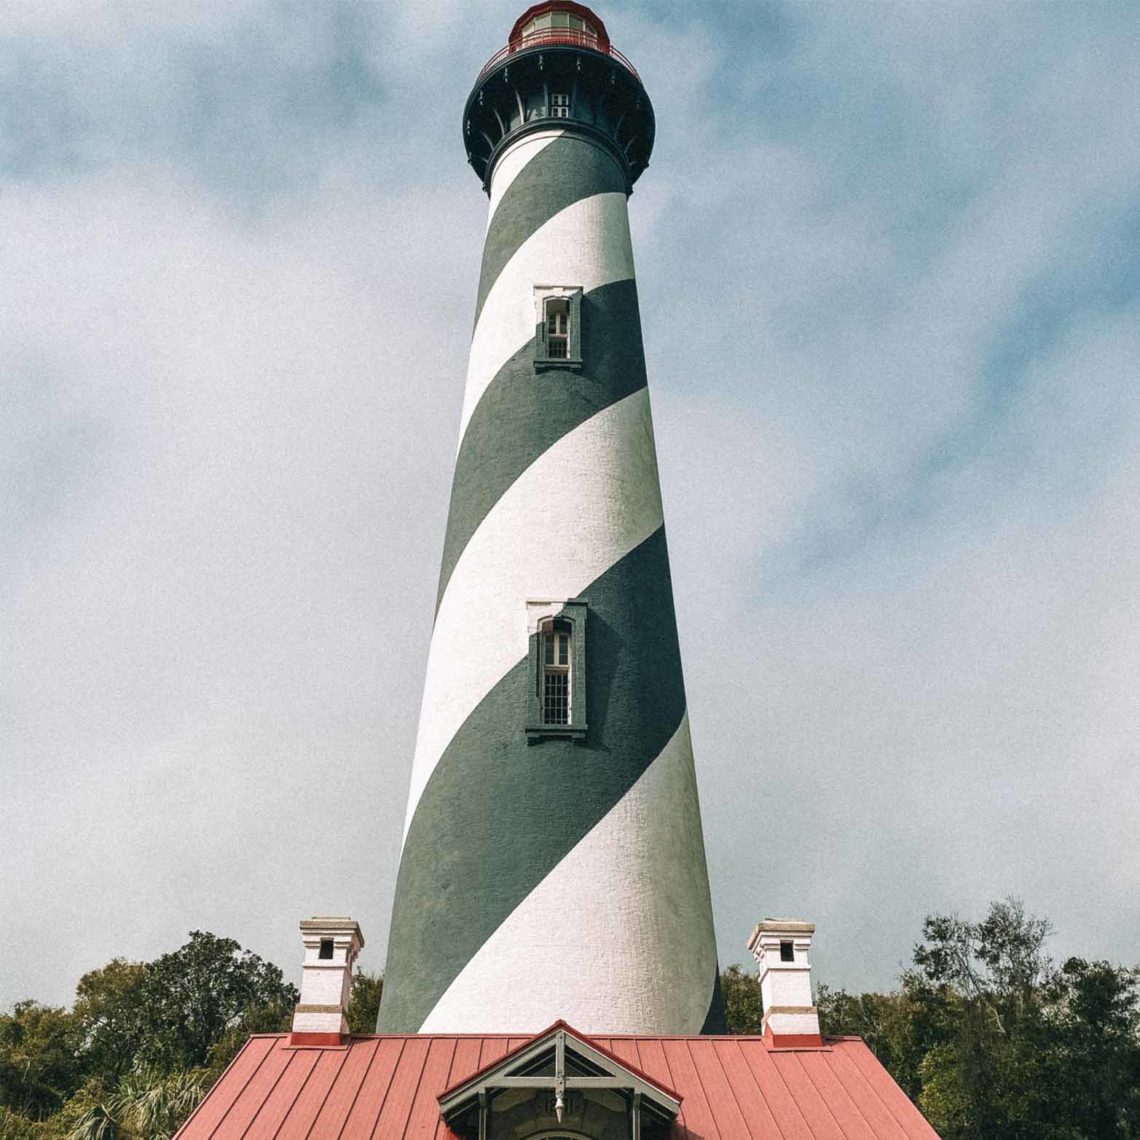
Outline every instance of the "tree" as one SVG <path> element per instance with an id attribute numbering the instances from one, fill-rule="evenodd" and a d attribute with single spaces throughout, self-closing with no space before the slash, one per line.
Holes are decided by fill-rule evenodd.
<path id="1" fill-rule="evenodd" d="M 1140 1137 L 1140 1004 L 1138 998 L 1140 971 L 1118 967 L 1103 961 L 1091 962 L 1070 957 L 1049 981 L 1051 1032 L 1041 1085 L 1050 1092 L 1048 1111 L 1059 1113 L 1085 1136 L 1094 1137 Z"/>
<path id="2" fill-rule="evenodd" d="M 135 1063 L 165 1073 L 204 1067 L 218 1060 L 215 1049 L 222 1041 L 257 1031 L 274 1031 L 286 1028 L 298 995 L 296 988 L 285 982 L 280 969 L 241 947 L 236 941 L 194 930 L 185 946 L 149 964 L 139 993 L 141 1042 Z"/>
<path id="3" fill-rule="evenodd" d="M 101 968 L 84 974 L 78 983 L 73 1011 L 80 1028 L 86 1070 L 96 1073 L 104 1080 L 110 1080 L 130 1070 L 143 1044 L 145 1031 L 142 1009 L 148 967 L 143 963 L 117 958 Z"/>
<path id="4" fill-rule="evenodd" d="M 42 1005 L 34 1001 L 24 1001 L 16 1004 L 11 1013 L 0 1015 L 0 1105 L 33 1120 L 40 1120 L 59 1110 L 69 1095 L 83 1083 L 84 1075 L 80 1056 L 81 1032 L 75 1017 L 67 1010 Z"/>
<path id="5" fill-rule="evenodd" d="M 924 941 L 914 948 L 914 969 L 903 975 L 903 994 L 912 1002 L 922 1025 L 925 1048 L 921 1064 L 919 1105 L 948 1140 L 972 1140 L 983 1137 L 1044 1137 L 1052 1122 L 1041 1111 L 1055 1109 L 1036 1096 L 1048 1034 L 1044 983 L 1052 968 L 1043 948 L 1051 930 L 1048 921 L 1027 916 L 1020 901 L 1009 899 L 993 903 L 982 922 L 970 922 L 954 916 L 932 915 L 924 922 Z"/>
<path id="6" fill-rule="evenodd" d="M 160 1074 L 144 1071 L 126 1076 L 114 1093 L 92 1105 L 67 1131 L 66 1140 L 169 1140 L 202 1100 L 212 1082 L 205 1070 Z"/>
<path id="7" fill-rule="evenodd" d="M 371 1033 L 375 1032 L 379 1007 L 383 990 L 383 976 L 362 971 L 358 968 L 354 971 L 352 983 L 352 997 L 349 1013 L 350 1031 L 354 1033 Z"/>
<path id="8" fill-rule="evenodd" d="M 762 1016 L 762 1003 L 757 970 L 734 964 L 726 968 L 720 975 L 721 990 L 724 1002 L 727 1029 L 730 1034 L 761 1034 Z"/>
<path id="9" fill-rule="evenodd" d="M 917 1101 L 923 1087 L 921 1068 L 924 1057 L 938 1039 L 922 1009 L 905 992 L 853 994 L 821 984 L 817 988 L 816 1000 L 822 1033 L 830 1035 L 853 1035 L 863 1039 L 911 1099 Z"/>

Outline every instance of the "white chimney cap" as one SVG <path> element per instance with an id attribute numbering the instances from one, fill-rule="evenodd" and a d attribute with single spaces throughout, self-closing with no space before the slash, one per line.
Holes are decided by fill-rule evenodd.
<path id="1" fill-rule="evenodd" d="M 754 952 L 763 937 L 767 935 L 768 939 L 781 937 L 795 939 L 797 935 L 801 940 L 806 939 L 809 944 L 815 931 L 815 924 L 796 919 L 782 918 L 766 918 L 755 926 L 750 937 L 748 945 L 749 950 Z"/>

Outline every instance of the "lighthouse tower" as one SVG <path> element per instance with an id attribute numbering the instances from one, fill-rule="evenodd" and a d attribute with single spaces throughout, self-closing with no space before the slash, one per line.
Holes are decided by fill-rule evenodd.
<path id="1" fill-rule="evenodd" d="M 626 202 L 648 161 L 654 140 L 653 108 L 634 68 L 611 44 L 602 20 L 582 5 L 558 0 L 529 8 L 479 76 L 464 111 L 463 134 L 468 158 L 491 200 L 439 588 L 414 761 L 378 1028 L 382 1032 L 534 1032 L 562 1017 L 582 1032 L 691 1033 L 719 1029 L 722 1015 L 708 883 L 673 603 Z"/>

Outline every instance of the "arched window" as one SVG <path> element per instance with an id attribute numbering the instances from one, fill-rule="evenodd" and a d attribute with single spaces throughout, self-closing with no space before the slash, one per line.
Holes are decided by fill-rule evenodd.
<path id="1" fill-rule="evenodd" d="M 572 657 L 571 634 L 568 624 L 552 620 L 544 629 L 542 635 L 542 722 L 544 726 L 568 726 L 571 722 L 571 665 Z"/>
<path id="2" fill-rule="evenodd" d="M 587 732 L 586 636 L 587 602 L 583 599 L 570 599 L 565 601 L 537 600 L 527 602 L 529 641 L 528 664 L 528 690 L 525 729 L 528 742 L 534 743 L 553 738 L 585 739 Z"/>

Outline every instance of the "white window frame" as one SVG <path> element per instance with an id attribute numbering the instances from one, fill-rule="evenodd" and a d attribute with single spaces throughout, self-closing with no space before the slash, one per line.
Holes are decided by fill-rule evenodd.
<path id="1" fill-rule="evenodd" d="M 558 369 L 582 371 L 582 288 L 577 286 L 537 285 L 534 290 L 536 333 L 535 344 L 535 370 Z M 567 301 L 567 330 L 565 334 L 566 356 L 555 356 L 549 351 L 547 302 L 553 299 L 561 299 Z M 555 334 L 561 340 L 563 334 Z"/>

